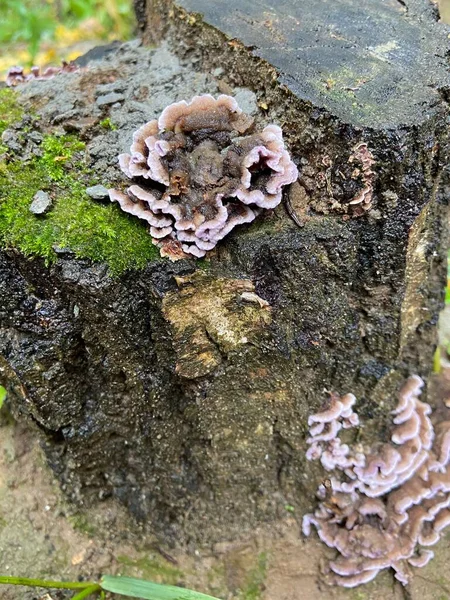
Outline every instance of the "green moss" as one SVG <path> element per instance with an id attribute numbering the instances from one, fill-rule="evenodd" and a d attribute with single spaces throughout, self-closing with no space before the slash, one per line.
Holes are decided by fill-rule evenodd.
<path id="1" fill-rule="evenodd" d="M 354 595 L 353 599 L 356 600 L 368 600 L 368 598 L 367 594 L 359 590 L 355 592 Z"/>
<path id="2" fill-rule="evenodd" d="M 266 552 L 261 552 L 257 558 L 257 563 L 248 575 L 246 587 L 239 593 L 239 600 L 259 600 L 261 597 L 264 589 L 264 585 L 267 573 L 267 566 L 268 558 Z"/>
<path id="3" fill-rule="evenodd" d="M 97 528 L 90 524 L 86 516 L 82 515 L 77 515 L 70 518 L 71 523 L 74 530 L 78 531 L 87 535 L 93 537 L 97 535 Z"/>
<path id="4" fill-rule="evenodd" d="M 105 129 L 114 130 L 112 131 L 117 130 L 117 126 L 113 124 L 110 118 L 108 117 L 100 121 L 99 125 Z"/>
<path id="5" fill-rule="evenodd" d="M 229 590 L 226 584 L 226 570 L 225 566 L 223 562 L 219 562 L 214 564 L 208 569 L 207 573 L 208 589 L 208 593 L 218 598 L 222 598 L 229 597 Z"/>
<path id="6" fill-rule="evenodd" d="M 72 136 L 64 136 L 58 137 L 46 136 L 42 143 L 43 155 L 40 161 L 51 181 L 63 181 L 67 173 L 64 163 L 68 160 L 78 151 L 84 150 L 85 144 Z"/>
<path id="7" fill-rule="evenodd" d="M 117 560 L 122 565 L 127 568 L 121 570 L 122 575 L 135 575 L 137 570 L 145 580 L 146 579 L 170 585 L 176 585 L 183 576 L 183 572 L 170 564 L 162 558 L 150 555 L 137 559 L 133 559 L 126 556 L 119 556 Z"/>
<path id="8" fill-rule="evenodd" d="M 23 115 L 23 108 L 17 103 L 17 93 L 9 88 L 0 89 L 0 135 L 13 123 L 19 121 Z"/>
<path id="9" fill-rule="evenodd" d="M 56 259 L 55 248 L 70 248 L 78 258 L 86 258 L 107 263 L 113 274 L 118 274 L 128 269 L 144 267 L 147 262 L 158 257 L 158 251 L 153 244 L 144 224 L 138 220 L 125 214 L 117 205 L 103 205 L 95 202 L 88 197 L 85 191 L 88 186 L 103 182 L 94 180 L 87 166 L 84 154 L 84 144 L 73 136 L 46 136 L 42 143 L 42 156 L 34 158 L 28 162 L 17 160 L 10 162 L 0 162 L 0 245 L 17 248 L 26 255 L 41 256 L 49 263 Z M 28 209 L 37 190 L 46 190 L 53 199 L 53 207 L 46 216 L 36 216 Z"/>
<path id="10" fill-rule="evenodd" d="M 211 259 L 209 258 L 200 258 L 196 259 L 196 268 L 200 271 L 208 272 L 211 268 Z"/>

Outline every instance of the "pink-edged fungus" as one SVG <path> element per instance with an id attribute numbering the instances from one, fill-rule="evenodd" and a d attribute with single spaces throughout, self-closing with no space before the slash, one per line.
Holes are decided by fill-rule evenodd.
<path id="1" fill-rule="evenodd" d="M 190 102 L 183 101 L 172 104 L 165 108 L 159 118 L 145 124 L 134 133 L 130 153 L 119 155 L 119 164 L 122 170 L 134 183 L 124 191 L 109 189 L 111 201 L 117 201 L 123 210 L 148 222 L 154 243 L 160 247 L 162 256 L 168 256 L 174 260 L 191 255 L 201 258 L 237 225 L 253 221 L 262 210 L 275 208 L 281 201 L 283 187 L 297 180 L 298 172 L 284 145 L 281 128 L 276 125 L 268 125 L 260 132 L 254 132 L 253 119 L 242 112 L 234 98 L 222 94 L 216 99 L 210 95 L 195 96 Z"/>
<path id="2" fill-rule="evenodd" d="M 30 71 L 27 75 L 23 67 L 19 66 L 11 67 L 8 71 L 6 77 L 6 85 L 10 87 L 14 87 L 22 83 L 35 80 L 45 80 L 53 78 L 56 75 L 63 73 L 70 73 L 79 70 L 79 67 L 73 62 L 69 62 L 63 61 L 61 67 L 49 66 L 42 73 L 40 67 L 36 66 L 31 67 Z"/>
<path id="3" fill-rule="evenodd" d="M 438 542 L 444 528 L 450 525 L 450 421 L 442 421 L 434 428 L 429 416 L 432 408 L 418 399 L 424 382 L 416 375 L 408 379 L 399 394 L 398 406 L 393 412 L 391 442 L 375 445 L 369 449 L 355 448 L 340 441 L 339 434 L 342 428 L 358 426 L 358 419 L 352 408 L 355 399 L 350 393 L 343 397 L 332 395 L 326 409 L 309 417 L 310 435 L 307 456 L 309 460 L 320 460 L 325 470 L 336 472 L 329 480 L 329 487 L 320 486 L 317 495 L 320 501 L 316 512 L 303 516 L 303 533 L 308 536 L 314 525 L 321 540 L 328 546 L 337 550 L 338 557 L 329 563 L 327 577 L 329 583 L 351 588 L 370 581 L 383 569 L 392 568 L 397 579 L 406 586 L 411 576 L 411 567 L 424 567 L 433 557 L 433 552 L 425 548 Z"/>
<path id="4" fill-rule="evenodd" d="M 362 181 L 365 187 L 348 203 L 353 207 L 355 216 L 360 216 L 372 208 L 373 185 L 375 174 L 372 168 L 375 163 L 374 157 L 365 142 L 360 142 L 353 148 L 353 152 L 349 158 L 349 162 L 359 164 L 361 168 L 356 167 L 353 173 L 352 177 L 359 177 Z"/>

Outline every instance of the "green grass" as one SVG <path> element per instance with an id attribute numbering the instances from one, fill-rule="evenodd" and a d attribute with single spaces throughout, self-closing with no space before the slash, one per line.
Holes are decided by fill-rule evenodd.
<path id="1" fill-rule="evenodd" d="M 90 20 L 96 22 L 100 28 L 101 35 L 106 38 L 113 36 L 119 39 L 126 39 L 131 36 L 134 25 L 134 19 L 131 0 L 1 0 L 0 5 L 1 14 L 0 25 L 0 44 L 12 44 L 21 43 L 27 46 L 30 57 L 30 64 L 34 63 L 36 57 L 43 42 L 51 42 L 56 36 L 58 24 L 71 29 L 76 29 L 80 23 Z"/>
<path id="2" fill-rule="evenodd" d="M 94 596 L 100 600 L 106 600 L 105 592 L 111 592 L 114 596 L 138 598 L 149 600 L 220 600 L 211 596 L 185 588 L 167 585 L 163 585 L 137 578 L 103 575 L 99 582 L 67 581 L 52 581 L 39 579 L 10 576 L 0 576 L 0 584 L 56 589 L 71 590 L 77 592 L 72 596 L 72 600 L 82 600 Z"/>
<path id="3" fill-rule="evenodd" d="M 7 391 L 4 387 L 0 385 L 0 411 L 2 407 L 7 396 Z"/>
<path id="4" fill-rule="evenodd" d="M 50 2 L 35 2 L 31 0 L 3 0 L 1 8 L 2 16 L 0 23 L 0 44 L 5 44 L 19 42 L 25 42 L 32 58 L 36 56 L 41 42 L 51 37 L 57 23 L 53 17 L 53 9 Z"/>

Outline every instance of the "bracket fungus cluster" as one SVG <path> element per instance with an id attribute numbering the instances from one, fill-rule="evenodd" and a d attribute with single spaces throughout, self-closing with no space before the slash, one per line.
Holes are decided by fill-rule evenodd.
<path id="1" fill-rule="evenodd" d="M 317 530 L 320 539 L 328 546 L 337 550 L 339 554 L 336 560 L 329 562 L 329 582 L 351 588 L 370 581 L 383 569 L 393 568 L 397 579 L 406 586 L 411 576 L 410 566 L 423 567 L 433 556 L 433 552 L 427 548 L 439 541 L 442 530 L 450 524 L 450 421 L 442 421 L 434 427 L 429 417 L 431 410 L 429 405 L 418 400 L 424 382 L 417 376 L 411 376 L 400 391 L 398 406 L 393 412 L 393 428 L 390 443 L 381 443 L 367 450 L 342 443 L 339 437 L 340 429 L 358 426 L 358 417 L 352 408 L 355 398 L 351 394 L 341 397 L 332 394 L 327 410 L 309 417 L 310 435 L 307 459 L 319 460 L 327 471 L 341 471 L 341 477 L 333 476 L 318 488 L 319 506 L 314 513 L 303 517 L 303 533 L 309 536 L 313 525 Z"/>
<path id="2" fill-rule="evenodd" d="M 237 225 L 251 222 L 264 209 L 272 209 L 281 202 L 283 186 L 294 182 L 299 174 L 285 147 L 280 126 L 270 125 L 255 133 L 253 119 L 242 112 L 234 98 L 222 94 L 216 99 L 210 95 L 195 96 L 189 103 L 183 101 L 168 105 L 158 119 L 145 124 L 134 133 L 130 153 L 119 155 L 120 168 L 134 183 L 124 191 L 109 189 L 111 201 L 117 201 L 123 210 L 148 222 L 153 241 L 160 247 L 161 255 L 176 259 L 191 255 L 202 257 Z"/>
<path id="3" fill-rule="evenodd" d="M 8 71 L 6 77 L 6 85 L 9 87 L 14 87 L 20 84 L 35 80 L 45 80 L 53 78 L 56 75 L 63 73 L 71 73 L 79 70 L 79 67 L 73 62 L 69 62 L 63 61 L 61 67 L 51 66 L 48 67 L 42 72 L 39 66 L 32 66 L 28 75 L 25 71 L 23 67 L 19 66 L 11 67 Z"/>
<path id="4" fill-rule="evenodd" d="M 373 185 L 375 174 L 372 168 L 375 163 L 374 157 L 365 142 L 361 142 L 353 149 L 353 153 L 348 160 L 351 163 L 361 164 L 361 168 L 356 167 L 352 175 L 354 177 L 360 177 L 364 185 L 363 189 L 348 203 L 353 207 L 355 216 L 361 216 L 372 207 Z"/>

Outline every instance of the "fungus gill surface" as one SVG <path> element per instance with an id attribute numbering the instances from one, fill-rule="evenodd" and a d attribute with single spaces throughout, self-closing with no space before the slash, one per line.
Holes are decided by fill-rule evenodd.
<path id="1" fill-rule="evenodd" d="M 399 402 L 392 414 L 393 429 L 390 443 L 380 443 L 368 449 L 341 443 L 339 431 L 358 426 L 359 420 L 352 407 L 356 399 L 350 394 L 343 396 L 332 395 L 326 410 L 309 417 L 310 434 L 307 456 L 308 460 L 320 460 L 326 471 L 341 471 L 342 477 L 333 476 L 318 488 L 319 505 L 314 513 L 305 515 L 303 519 L 303 533 L 309 536 L 313 525 L 324 544 L 339 551 L 337 558 L 328 564 L 327 582 L 347 587 L 353 587 L 372 580 L 382 569 L 393 568 L 397 579 L 405 586 L 410 580 L 412 567 L 424 567 L 433 556 L 433 552 L 427 548 L 439 541 L 442 530 L 450 524 L 450 421 L 441 421 L 434 427 L 429 417 L 431 410 L 429 405 L 418 400 L 424 382 L 417 376 L 411 376 L 399 392 Z"/>
<path id="2" fill-rule="evenodd" d="M 281 201 L 283 187 L 297 180 L 298 172 L 285 147 L 280 127 L 272 124 L 255 133 L 253 119 L 242 112 L 234 98 L 222 94 L 216 99 L 210 95 L 195 96 L 189 103 L 182 101 L 169 105 L 156 120 L 146 123 L 134 133 L 130 153 L 118 156 L 121 170 L 134 182 L 124 192 L 116 189 L 109 190 L 111 200 L 119 202 L 121 209 L 148 222 L 154 243 L 160 247 L 161 254 L 174 260 L 191 255 L 201 258 L 237 225 L 253 221 L 263 210 L 276 207 Z"/>

